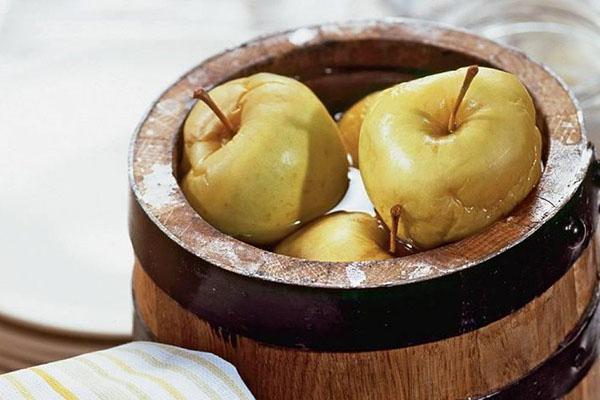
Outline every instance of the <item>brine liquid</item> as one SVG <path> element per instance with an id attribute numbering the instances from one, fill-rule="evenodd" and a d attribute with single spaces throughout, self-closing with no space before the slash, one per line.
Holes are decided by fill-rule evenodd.
<path id="1" fill-rule="evenodd" d="M 367 194 L 360 172 L 357 168 L 350 167 L 348 172 L 349 182 L 349 186 L 345 195 L 342 199 L 328 214 L 338 211 L 355 212 L 363 212 L 377 218 L 380 224 L 380 228 L 386 231 L 389 236 L 389 230 L 381 220 L 375 211 L 374 207 Z M 396 256 L 400 257 L 415 253 L 418 251 L 411 245 L 398 240 Z"/>
<path id="2" fill-rule="evenodd" d="M 347 192 L 340 202 L 329 212 L 331 213 L 337 211 L 360 212 L 365 212 L 375 217 L 374 207 L 367 194 L 359 170 L 353 167 L 350 167 L 348 172 L 349 184 Z"/>

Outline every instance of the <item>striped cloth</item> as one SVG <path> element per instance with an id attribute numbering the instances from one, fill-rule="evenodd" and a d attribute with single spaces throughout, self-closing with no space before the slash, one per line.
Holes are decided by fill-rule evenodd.
<path id="1" fill-rule="evenodd" d="M 231 364 L 212 354 L 186 350 L 171 346 L 147 342 L 134 342 L 110 349 L 82 355 L 69 359 L 6 374 L 0 376 L 0 399 L 41 399 L 45 400 L 98 399 L 116 400 L 121 399 L 192 399 L 249 400 L 254 398 L 243 382 L 236 370 Z"/>

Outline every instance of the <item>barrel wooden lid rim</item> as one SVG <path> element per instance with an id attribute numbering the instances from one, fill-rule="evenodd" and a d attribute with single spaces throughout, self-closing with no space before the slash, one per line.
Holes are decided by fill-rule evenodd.
<path id="1" fill-rule="evenodd" d="M 506 316 L 542 293 L 562 276 L 587 247 L 597 224 L 597 188 L 591 183 L 596 171 L 590 168 L 593 152 L 588 142 L 577 105 L 562 82 L 543 67 L 516 51 L 471 34 L 420 21 L 397 19 L 378 21 L 320 25 L 263 37 L 208 59 L 178 80 L 157 100 L 141 123 L 131 143 L 129 162 L 131 196 L 129 226 L 133 247 L 139 262 L 160 288 L 188 310 L 220 329 L 275 345 L 330 351 L 363 351 L 395 348 L 434 341 L 472 331 Z M 539 186 L 512 214 L 485 231 L 449 245 L 407 257 L 381 261 L 342 263 L 329 263 L 295 259 L 260 249 L 225 235 L 205 222 L 188 204 L 176 181 L 181 126 L 194 102 L 190 100 L 193 89 L 199 86 L 211 87 L 229 79 L 265 70 L 308 79 L 306 73 L 315 66 L 344 71 L 352 68 L 373 71 L 394 69 L 436 71 L 453 69 L 473 62 L 515 72 L 530 91 L 538 111 L 538 124 L 545 137 L 546 167 Z"/>
<path id="2" fill-rule="evenodd" d="M 583 179 L 592 156 L 585 133 L 580 112 L 565 85 L 545 68 L 529 59 L 524 54 L 465 32 L 444 28 L 432 23 L 402 19 L 388 19 L 379 21 L 321 25 L 262 37 L 209 59 L 183 76 L 156 101 L 137 129 L 130 148 L 129 167 L 130 183 L 136 200 L 167 237 L 188 251 L 216 266 L 244 275 L 283 283 L 319 287 L 347 288 L 376 287 L 384 285 L 399 285 L 444 275 L 474 266 L 521 242 L 557 213 L 573 195 Z M 550 149 L 545 172 L 538 187 L 525 205 L 487 230 L 461 241 L 429 251 L 398 259 L 348 263 L 329 263 L 295 259 L 260 249 L 223 234 L 205 222 L 188 204 L 173 174 L 175 145 L 180 127 L 193 103 L 190 99 L 193 88 L 200 86 L 210 87 L 232 78 L 261 70 L 284 70 L 281 60 L 299 50 L 368 40 L 391 41 L 432 46 L 443 52 L 458 52 L 518 75 L 533 95 L 539 113 L 547 126 Z M 345 62 L 349 60 L 335 60 L 333 56 L 331 62 Z"/>

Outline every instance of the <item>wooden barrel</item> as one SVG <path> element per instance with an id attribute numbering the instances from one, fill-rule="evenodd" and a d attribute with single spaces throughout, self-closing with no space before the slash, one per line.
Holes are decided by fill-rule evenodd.
<path id="1" fill-rule="evenodd" d="M 134 271 L 135 337 L 214 353 L 233 363 L 258 399 L 528 399 L 570 399 L 597 400 L 600 393 L 600 362 L 596 362 L 599 337 L 597 256 L 593 238 L 597 221 L 597 175 L 592 146 L 586 138 L 580 112 L 565 86 L 550 72 L 518 52 L 472 34 L 418 21 L 389 20 L 315 26 L 263 37 L 206 60 L 161 94 L 141 123 L 131 144 L 129 166 L 131 190 L 130 233 L 136 257 Z M 181 150 L 181 126 L 192 105 L 192 89 L 211 86 L 262 70 L 292 76 L 310 85 L 334 114 L 369 92 L 393 83 L 474 63 L 510 71 L 518 76 L 532 94 L 538 113 L 538 125 L 544 137 L 544 172 L 538 187 L 511 215 L 478 234 L 447 246 L 401 258 L 374 262 L 328 263 L 289 258 L 236 240 L 208 225 L 188 204 L 179 187 L 177 168 Z"/>

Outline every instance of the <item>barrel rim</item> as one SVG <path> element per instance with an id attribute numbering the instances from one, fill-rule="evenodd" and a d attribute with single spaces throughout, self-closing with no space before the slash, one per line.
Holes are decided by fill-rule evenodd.
<path id="1" fill-rule="evenodd" d="M 444 276 L 474 267 L 524 241 L 559 212 L 574 195 L 582 182 L 594 154 L 588 143 L 581 112 L 571 93 L 564 83 L 545 67 L 531 60 L 524 54 L 462 30 L 451 29 L 434 23 L 407 19 L 388 19 L 317 25 L 263 36 L 209 58 L 182 76 L 155 101 L 137 128 L 130 145 L 128 167 L 130 186 L 136 202 L 167 238 L 190 253 L 220 268 L 248 277 L 290 285 L 343 289 L 369 288 L 410 284 Z M 174 159 L 172 152 L 179 127 L 193 104 L 189 100 L 192 86 L 215 85 L 234 73 L 262 61 L 286 54 L 308 46 L 372 39 L 416 43 L 480 58 L 518 75 L 536 100 L 538 109 L 548 126 L 550 152 L 542 180 L 531 196 L 526 207 L 520 207 L 519 214 L 504 218 L 485 230 L 461 241 L 410 256 L 387 260 L 341 263 L 303 260 L 273 253 L 242 242 L 218 231 L 207 223 L 189 206 L 172 172 Z M 175 212 L 188 218 L 186 228 L 169 217 Z M 307 40 L 298 46 L 289 39 L 302 31 Z M 476 249 L 482 253 L 477 257 L 465 258 L 464 249 Z M 156 127 L 169 132 L 158 138 Z M 501 235 L 508 230 L 513 232 L 509 240 Z M 224 76 L 222 70 L 225 66 L 231 72 Z M 486 243 L 494 240 L 492 248 Z"/>

